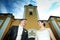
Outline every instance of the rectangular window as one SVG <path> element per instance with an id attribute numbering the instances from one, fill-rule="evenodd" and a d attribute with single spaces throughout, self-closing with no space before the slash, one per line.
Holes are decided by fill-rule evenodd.
<path id="1" fill-rule="evenodd" d="M 32 12 L 29 12 L 30 15 L 32 15 Z"/>

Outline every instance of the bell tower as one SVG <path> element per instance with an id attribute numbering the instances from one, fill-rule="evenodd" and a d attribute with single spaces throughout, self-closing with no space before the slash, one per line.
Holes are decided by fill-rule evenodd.
<path id="1" fill-rule="evenodd" d="M 37 7 L 38 6 L 34 6 L 31 4 L 27 5 L 25 5 L 24 8 L 24 16 L 27 20 L 27 23 L 25 27 L 27 29 L 38 29 L 38 21 L 37 23 L 38 18 Z"/>

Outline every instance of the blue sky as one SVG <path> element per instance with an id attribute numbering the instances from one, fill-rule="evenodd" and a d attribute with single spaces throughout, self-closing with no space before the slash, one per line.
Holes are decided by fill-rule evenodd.
<path id="1" fill-rule="evenodd" d="M 60 0 L 28 0 L 30 1 L 26 0 L 0 0 L 0 13 L 12 13 L 15 17 L 16 18 L 20 19 L 23 18 L 24 10 L 24 5 L 32 4 L 33 5 L 37 6 L 38 13 L 39 15 L 39 19 L 42 20 L 48 20 L 49 16 L 52 16 L 50 15 L 55 16 L 60 16 L 59 14 L 60 12 Z M 45 17 L 45 18 L 44 19 L 44 17 Z"/>

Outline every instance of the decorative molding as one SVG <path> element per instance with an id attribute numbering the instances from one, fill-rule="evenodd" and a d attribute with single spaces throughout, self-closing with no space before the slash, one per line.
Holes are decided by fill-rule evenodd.
<path id="1" fill-rule="evenodd" d="M 54 21 L 54 18 L 51 18 L 52 21 Z"/>
<path id="2" fill-rule="evenodd" d="M 3 21 L 4 20 L 0 20 L 0 27 L 2 25 Z"/>
<path id="3" fill-rule="evenodd" d="M 10 17 L 7 17 L 1 29 L 0 30 L 0 39 L 1 39 L 5 30 L 7 26 L 10 21 Z"/>
<path id="4" fill-rule="evenodd" d="M 57 22 L 57 23 L 60 29 L 60 22 Z"/>
<path id="5" fill-rule="evenodd" d="M 60 37 L 60 29 L 55 21 L 56 20 L 52 21 L 52 23 L 59 37 Z"/>
<path id="6" fill-rule="evenodd" d="M 57 20 L 60 20 L 60 18 L 57 18 Z"/>

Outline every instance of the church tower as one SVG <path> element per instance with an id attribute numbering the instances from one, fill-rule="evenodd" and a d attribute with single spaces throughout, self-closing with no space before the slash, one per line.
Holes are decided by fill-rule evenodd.
<path id="1" fill-rule="evenodd" d="M 25 5 L 24 8 L 24 16 L 27 20 L 27 23 L 25 27 L 27 29 L 38 29 L 38 21 L 37 23 L 38 19 L 38 15 L 37 10 L 37 6 L 33 6 L 32 4 L 28 4 L 30 5 Z"/>

